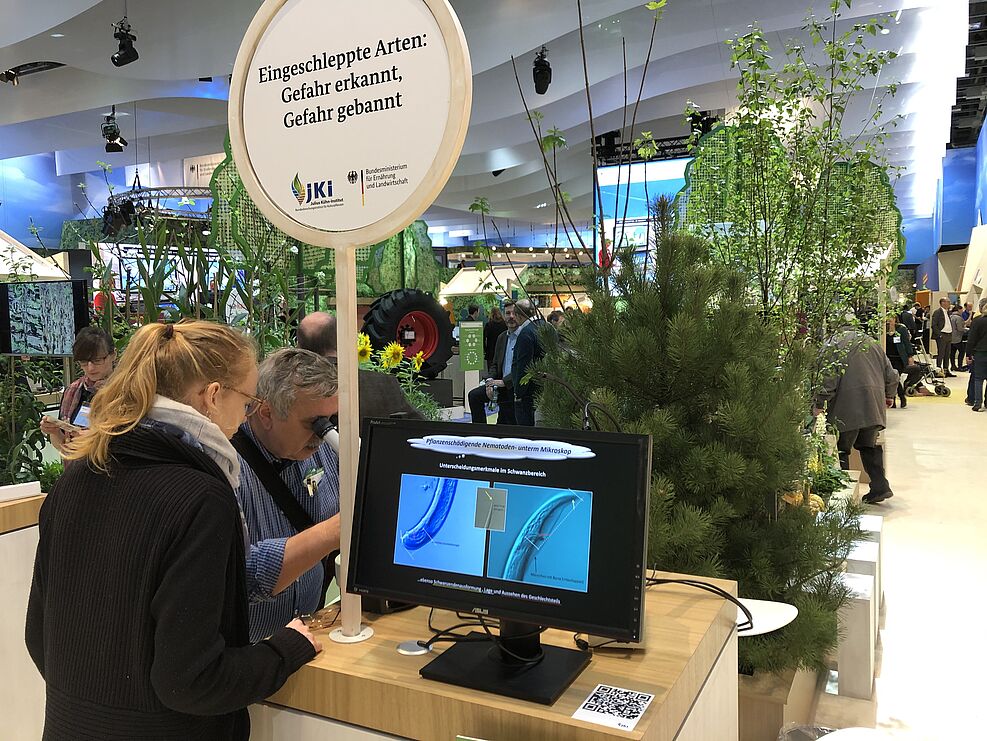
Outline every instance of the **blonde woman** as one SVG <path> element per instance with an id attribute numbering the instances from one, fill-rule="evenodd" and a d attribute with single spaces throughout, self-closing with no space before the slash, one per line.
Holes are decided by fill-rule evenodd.
<path id="1" fill-rule="evenodd" d="M 234 491 L 239 479 L 238 458 L 228 439 L 258 406 L 256 349 L 247 338 L 223 325 L 196 321 L 144 326 L 133 337 L 118 368 L 92 400 L 89 429 L 68 446 L 69 466 L 41 508 L 39 544 L 27 614 L 26 643 L 47 685 L 45 741 L 105 739 L 248 739 L 250 725 L 245 707 L 270 695 L 322 648 L 297 619 L 259 644 L 249 645 L 245 563 L 246 535 Z"/>

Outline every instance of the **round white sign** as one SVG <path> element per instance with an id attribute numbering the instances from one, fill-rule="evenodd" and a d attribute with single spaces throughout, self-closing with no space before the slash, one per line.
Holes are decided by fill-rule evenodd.
<path id="1" fill-rule="evenodd" d="M 234 155 L 248 192 L 274 224 L 299 240 L 318 245 L 338 247 L 372 244 L 398 232 L 430 206 L 451 173 L 465 138 L 471 101 L 471 69 L 462 29 L 446 0 L 391 0 L 385 5 L 358 0 L 267 0 L 253 20 L 238 54 L 231 88 L 230 125 Z"/>

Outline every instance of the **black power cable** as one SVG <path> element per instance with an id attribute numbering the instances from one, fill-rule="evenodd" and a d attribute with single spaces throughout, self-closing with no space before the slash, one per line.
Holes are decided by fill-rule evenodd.
<path id="1" fill-rule="evenodd" d="M 646 582 L 647 586 L 666 584 L 679 584 L 703 590 L 718 596 L 736 605 L 745 616 L 745 620 L 737 626 L 738 632 L 744 632 L 753 629 L 753 615 L 747 607 L 735 597 L 719 587 L 710 583 L 694 579 L 672 579 L 649 577 Z"/>

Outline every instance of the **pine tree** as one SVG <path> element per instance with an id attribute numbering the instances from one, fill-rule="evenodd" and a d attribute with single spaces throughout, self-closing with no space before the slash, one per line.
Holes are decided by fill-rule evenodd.
<path id="1" fill-rule="evenodd" d="M 805 360 L 797 350 L 782 354 L 779 333 L 753 309 L 744 275 L 711 261 L 707 243 L 669 229 L 671 204 L 663 202 L 655 225 L 659 243 L 642 275 L 635 274 L 628 254 L 609 282 L 612 288 L 595 293 L 591 312 L 569 316 L 559 341 L 546 334 L 546 355 L 537 369 L 569 382 L 576 393 L 610 410 L 624 431 L 651 435 L 653 444 L 648 566 L 656 569 L 737 580 L 741 597 L 784 601 L 798 606 L 799 618 L 787 628 L 762 637 L 744 638 L 740 643 L 740 669 L 745 672 L 821 666 L 837 640 L 837 612 L 848 594 L 837 573 L 859 531 L 856 508 L 835 506 L 817 516 L 808 506 L 787 506 L 780 495 L 800 487 L 806 464 L 806 444 L 802 431 L 809 405 L 804 390 Z M 549 426 L 573 428 L 581 426 L 583 408 L 561 384 L 545 380 L 539 404 Z M 595 416 L 603 429 L 614 429 L 604 414 Z"/>

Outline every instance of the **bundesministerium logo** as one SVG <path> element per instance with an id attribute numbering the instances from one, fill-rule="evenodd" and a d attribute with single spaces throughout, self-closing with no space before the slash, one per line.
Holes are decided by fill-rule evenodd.
<path id="1" fill-rule="evenodd" d="M 292 193 L 300 205 L 308 204 L 319 201 L 325 200 L 331 198 L 333 194 L 333 184 L 332 180 L 327 180 L 310 182 L 303 185 L 297 172 L 291 186 Z"/>
<path id="2" fill-rule="evenodd" d="M 348 180 L 350 184 L 355 184 L 359 178 L 359 174 L 354 170 L 353 170 L 348 173 Z"/>

